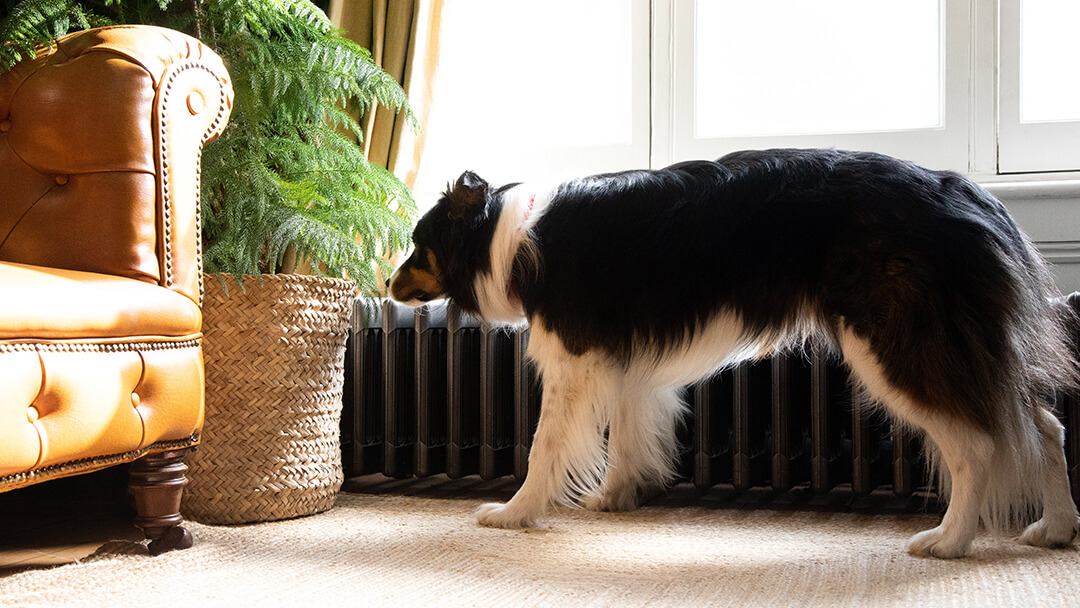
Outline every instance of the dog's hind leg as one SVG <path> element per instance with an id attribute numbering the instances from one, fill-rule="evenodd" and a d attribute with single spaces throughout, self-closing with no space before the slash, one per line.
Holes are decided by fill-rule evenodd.
<path id="1" fill-rule="evenodd" d="M 585 502 L 586 508 L 601 511 L 625 511 L 635 509 L 648 492 L 665 488 L 674 481 L 677 446 L 676 430 L 684 410 L 680 389 L 673 387 L 653 387 L 623 386 L 622 396 L 611 414 L 608 442 L 608 471 L 599 494 L 588 498 Z"/>
<path id="2" fill-rule="evenodd" d="M 919 422 L 939 451 L 950 478 L 949 504 L 941 524 L 935 528 L 917 534 L 910 539 L 907 545 L 908 552 L 916 556 L 946 558 L 965 557 L 969 552 L 971 543 L 978 532 L 980 519 L 986 502 L 986 491 L 991 478 L 991 468 L 995 447 L 994 439 L 988 434 L 962 421 L 938 418 Z"/>
<path id="3" fill-rule="evenodd" d="M 1052 413 L 1037 403 L 1034 407 L 1034 422 L 1040 436 L 1044 460 L 1041 464 L 1040 487 L 1043 511 L 1040 519 L 1027 527 L 1019 539 L 1022 543 L 1038 546 L 1055 547 L 1067 545 L 1076 536 L 1078 528 L 1078 512 L 1071 496 L 1064 452 L 1064 428 Z"/>
<path id="4" fill-rule="evenodd" d="M 955 419 L 924 404 L 916 403 L 886 380 L 885 374 L 868 344 L 848 329 L 840 333 L 840 346 L 846 362 L 871 396 L 886 407 L 898 418 L 923 430 L 938 449 L 951 481 L 949 505 L 941 523 L 938 527 L 920 533 L 908 540 L 907 549 L 912 555 L 945 558 L 963 557 L 968 554 L 971 543 L 978 532 L 980 519 L 986 500 L 986 488 L 990 479 L 995 447 L 994 437 L 962 420 Z"/>
<path id="5" fill-rule="evenodd" d="M 605 474 L 606 465 L 604 432 L 609 422 L 607 414 L 616 398 L 621 371 L 601 356 L 588 353 L 579 356 L 567 352 L 557 337 L 545 331 L 539 323 L 534 323 L 531 332 L 529 353 L 538 366 L 543 384 L 541 412 L 529 457 L 528 471 L 524 483 L 507 504 L 490 503 L 481 505 L 476 514 L 480 525 L 507 528 L 533 527 L 552 502 L 577 503 L 582 496 L 597 495 Z"/>

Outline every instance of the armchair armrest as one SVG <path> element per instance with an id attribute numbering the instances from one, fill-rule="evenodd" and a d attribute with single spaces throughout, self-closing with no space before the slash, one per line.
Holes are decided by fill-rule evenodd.
<path id="1" fill-rule="evenodd" d="M 233 91 L 221 58 L 198 41 L 179 32 L 151 26 L 116 26 L 72 33 L 0 77 L 0 260 L 121 276 L 162 285 L 201 303 L 201 245 L 199 219 L 199 167 L 201 147 L 221 133 L 231 108 Z"/>

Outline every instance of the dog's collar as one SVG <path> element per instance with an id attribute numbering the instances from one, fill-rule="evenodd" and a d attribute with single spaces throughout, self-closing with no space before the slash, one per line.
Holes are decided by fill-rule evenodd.
<path id="1" fill-rule="evenodd" d="M 519 256 L 535 257 L 537 253 L 531 230 L 545 211 L 555 190 L 519 185 L 504 192 L 504 201 L 490 245 L 491 256 L 490 269 L 477 275 L 474 283 L 480 314 L 485 320 L 494 325 L 517 325 L 525 322 L 525 313 L 521 299 L 521 291 L 527 281 L 525 277 L 514 278 L 514 269 Z M 535 266 L 538 261 L 534 260 L 527 267 Z"/>
<path id="2" fill-rule="evenodd" d="M 535 205 L 536 199 L 536 194 L 531 194 L 524 214 L 520 224 L 517 230 L 521 230 L 528 221 L 533 211 Z"/>
<path id="3" fill-rule="evenodd" d="M 530 194 L 524 212 L 516 230 L 519 233 L 524 230 L 533 212 L 535 206 L 537 194 Z M 511 272 L 508 278 L 507 293 L 510 302 L 520 303 L 520 295 L 517 287 L 515 275 Z"/>
<path id="4" fill-rule="evenodd" d="M 511 276 L 508 282 L 507 291 L 507 295 L 510 302 L 515 303 L 520 303 L 520 295 L 517 286 L 515 277 Z"/>

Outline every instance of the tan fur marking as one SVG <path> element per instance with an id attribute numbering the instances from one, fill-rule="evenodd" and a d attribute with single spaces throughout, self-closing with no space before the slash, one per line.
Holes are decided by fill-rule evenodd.
<path id="1" fill-rule="evenodd" d="M 405 301 L 418 291 L 422 291 L 432 297 L 439 297 L 444 295 L 444 289 L 439 279 L 439 269 L 435 255 L 432 251 L 428 250 L 425 255 L 428 269 L 420 269 L 413 267 L 413 257 L 420 254 L 416 251 L 395 273 L 391 279 L 390 288 L 391 296 L 400 301 Z"/>

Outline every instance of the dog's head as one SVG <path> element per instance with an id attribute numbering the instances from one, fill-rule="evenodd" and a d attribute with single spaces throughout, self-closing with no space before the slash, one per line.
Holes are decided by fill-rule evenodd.
<path id="1" fill-rule="evenodd" d="M 471 312 L 477 312 L 477 299 L 474 285 L 476 274 L 490 270 L 490 244 L 495 224 L 491 215 L 497 215 L 497 192 L 485 181 L 474 173 L 467 171 L 445 192 L 436 205 L 419 220 L 413 233 L 414 250 L 388 281 L 389 293 L 394 300 L 410 305 L 416 305 L 440 298 L 450 298 L 465 310 Z"/>

